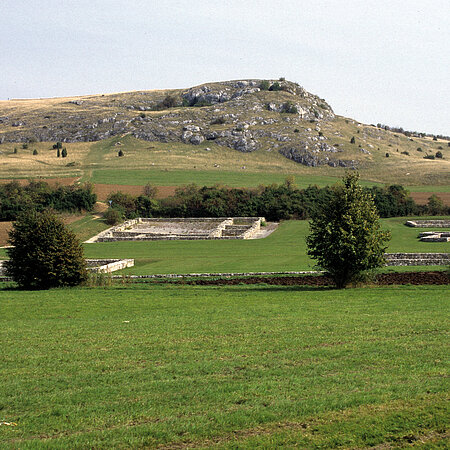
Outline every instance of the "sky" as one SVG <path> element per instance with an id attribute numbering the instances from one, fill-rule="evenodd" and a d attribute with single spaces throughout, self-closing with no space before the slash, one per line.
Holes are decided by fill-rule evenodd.
<path id="1" fill-rule="evenodd" d="M 314 0 L 244 0 L 74 0 L 0 0 L 0 99 L 54 97 L 169 88 L 186 88 L 207 82 L 249 78 L 274 79 L 281 77 L 297 82 L 307 90 L 326 99 L 336 113 L 366 123 L 381 123 L 429 133 L 450 135 L 450 0 Z"/>

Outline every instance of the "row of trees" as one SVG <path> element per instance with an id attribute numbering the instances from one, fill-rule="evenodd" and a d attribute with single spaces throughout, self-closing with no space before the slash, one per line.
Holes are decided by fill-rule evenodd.
<path id="1" fill-rule="evenodd" d="M 223 186 L 201 187 L 194 184 L 178 188 L 174 196 L 160 200 L 155 199 L 155 190 L 136 197 L 119 192 L 111 194 L 108 199 L 111 205 L 111 209 L 106 216 L 112 225 L 117 221 L 138 217 L 211 217 L 242 216 L 263 216 L 272 221 L 287 219 L 305 219 L 309 218 L 328 201 L 334 190 L 330 187 L 320 188 L 316 186 L 310 186 L 305 189 L 298 189 L 289 178 L 285 183 L 278 185 L 261 186 L 255 189 L 231 189 Z M 406 190 L 400 185 L 393 185 L 385 187 L 361 188 L 373 197 L 377 210 L 381 217 L 391 217 L 426 214 L 446 214 L 450 212 L 448 208 L 443 205 L 439 205 L 439 199 L 433 199 L 432 205 L 417 205 Z"/>
<path id="2" fill-rule="evenodd" d="M 0 220 L 5 221 L 15 220 L 18 215 L 22 212 L 31 210 L 42 211 L 47 208 L 51 208 L 57 211 L 62 211 L 73 212 L 82 210 L 91 211 L 96 201 L 96 196 L 91 185 L 87 184 L 80 186 L 61 186 L 53 189 L 48 183 L 40 181 L 32 181 L 23 186 L 15 180 L 11 182 L 0 186 Z"/>

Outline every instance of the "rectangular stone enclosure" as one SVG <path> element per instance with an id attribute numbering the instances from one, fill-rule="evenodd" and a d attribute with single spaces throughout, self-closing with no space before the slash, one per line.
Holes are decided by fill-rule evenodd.
<path id="1" fill-rule="evenodd" d="M 260 217 L 234 217 L 232 218 L 140 218 L 129 220 L 121 224 L 108 229 L 87 241 L 89 243 L 98 242 L 165 240 L 195 240 L 218 239 L 251 239 L 259 231 L 264 218 Z"/>

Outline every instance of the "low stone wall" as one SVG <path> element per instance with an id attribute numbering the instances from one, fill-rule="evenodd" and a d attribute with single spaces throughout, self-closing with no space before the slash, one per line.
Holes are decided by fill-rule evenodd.
<path id="1" fill-rule="evenodd" d="M 386 263 L 387 266 L 417 266 L 440 265 L 450 265 L 450 253 L 385 253 Z"/>
<path id="2" fill-rule="evenodd" d="M 109 228 L 90 239 L 85 243 L 100 242 L 135 241 L 160 240 L 192 240 L 215 239 L 250 239 L 260 229 L 261 221 L 265 219 L 261 217 L 237 217 L 235 218 L 142 218 L 129 220 L 119 225 Z M 161 229 L 154 225 L 160 223 Z M 176 224 L 185 224 L 177 228 Z"/>
<path id="3" fill-rule="evenodd" d="M 134 267 L 134 259 L 116 259 L 100 260 L 88 259 L 87 262 L 88 266 L 88 270 L 93 272 L 100 273 L 109 273 L 120 270 L 130 267 Z"/>
<path id="4" fill-rule="evenodd" d="M 430 228 L 450 228 L 450 220 L 444 219 L 446 220 L 441 220 L 437 219 L 435 220 L 418 220 L 408 221 L 404 224 L 411 227 Z"/>
<path id="5" fill-rule="evenodd" d="M 449 242 L 450 240 L 450 232 L 429 231 L 431 232 L 423 232 L 419 233 L 419 237 L 421 241 L 430 242 Z"/>
<path id="6" fill-rule="evenodd" d="M 129 267 L 134 267 L 134 259 L 86 259 L 87 269 L 88 271 L 100 273 L 108 273 L 123 269 Z M 0 276 L 5 276 L 4 261 L 0 261 Z"/>

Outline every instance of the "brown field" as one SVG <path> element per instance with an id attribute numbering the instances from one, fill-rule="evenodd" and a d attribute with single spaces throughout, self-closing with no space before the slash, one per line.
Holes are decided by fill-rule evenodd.
<path id="1" fill-rule="evenodd" d="M 428 202 L 429 197 L 434 193 L 431 192 L 414 192 L 410 193 L 410 195 L 414 200 L 417 204 L 424 205 L 422 204 L 427 204 Z M 444 205 L 449 206 L 450 206 L 450 193 L 442 192 L 440 193 L 436 193 L 437 197 L 438 197 L 443 201 Z"/>
<path id="2" fill-rule="evenodd" d="M 132 195 L 142 195 L 144 186 L 126 185 L 104 184 L 94 184 L 94 191 L 97 195 L 99 201 L 105 201 L 110 193 L 116 192 L 121 191 L 119 192 L 126 193 Z M 176 189 L 179 186 L 156 186 L 158 190 L 156 197 L 160 199 L 168 197 L 174 194 Z"/>
<path id="3" fill-rule="evenodd" d="M 15 181 L 22 185 L 27 185 L 31 181 L 43 181 L 47 183 L 52 187 L 63 186 L 69 186 L 74 184 L 79 178 L 73 177 L 69 177 L 49 178 L 35 177 L 37 178 L 23 179 L 0 179 L 0 184 L 6 184 Z"/>

